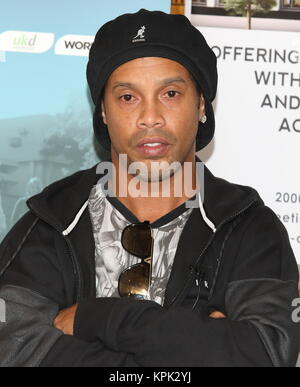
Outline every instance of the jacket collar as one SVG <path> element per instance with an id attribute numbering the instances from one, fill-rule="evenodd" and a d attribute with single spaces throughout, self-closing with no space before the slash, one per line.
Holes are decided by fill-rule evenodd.
<path id="1" fill-rule="evenodd" d="M 248 186 L 231 183 L 224 179 L 214 176 L 208 168 L 204 164 L 204 206 L 206 213 L 210 220 L 215 224 L 217 228 L 228 219 L 232 218 L 255 201 L 263 202 L 258 193 L 254 188 Z"/>
<path id="2" fill-rule="evenodd" d="M 51 225 L 58 231 L 62 233 L 73 225 L 74 226 L 85 209 L 90 192 L 93 187 L 103 175 L 97 174 L 97 169 L 98 163 L 91 168 L 79 172 L 55 182 L 48 186 L 40 193 L 27 200 L 28 207 L 39 217 Z M 213 175 L 208 168 L 204 164 L 204 202 L 203 206 L 206 215 L 213 223 L 217 228 L 224 222 L 237 214 L 250 204 L 255 201 L 261 200 L 256 190 L 251 187 L 234 184 Z M 196 161 L 201 161 L 196 155 Z"/>
<path id="3" fill-rule="evenodd" d="M 39 217 L 51 225 L 61 233 L 71 224 L 82 207 L 89 197 L 91 189 L 97 182 L 102 175 L 97 174 L 97 164 L 90 168 L 76 173 L 55 182 L 46 187 L 42 192 L 28 199 L 26 203 L 31 210 Z"/>

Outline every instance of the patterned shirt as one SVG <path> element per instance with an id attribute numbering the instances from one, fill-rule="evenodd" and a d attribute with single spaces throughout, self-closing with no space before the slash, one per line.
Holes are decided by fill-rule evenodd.
<path id="1" fill-rule="evenodd" d="M 141 259 L 132 255 L 125 250 L 121 243 L 121 236 L 122 232 L 127 225 L 138 222 L 138 220 L 116 197 L 105 196 L 100 183 L 92 187 L 88 202 L 88 206 L 93 228 L 95 244 L 96 286 L 96 297 L 119 297 L 118 288 L 118 280 L 121 272 L 132 265 L 141 262 Z M 151 224 L 153 241 L 154 239 L 152 262 L 152 278 L 149 291 L 150 299 L 162 305 L 163 305 L 165 292 L 170 275 L 179 239 L 186 222 L 191 213 L 192 208 L 186 208 L 184 203 L 178 207 Z"/>

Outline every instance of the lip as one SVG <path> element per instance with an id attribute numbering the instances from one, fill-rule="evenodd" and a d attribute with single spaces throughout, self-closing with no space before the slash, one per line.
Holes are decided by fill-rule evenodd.
<path id="1" fill-rule="evenodd" d="M 140 146 L 142 146 L 146 143 L 161 143 L 167 145 L 169 145 L 168 141 L 165 140 L 165 139 L 158 137 L 146 137 L 142 139 L 137 143 L 138 148 Z"/>
<path id="2" fill-rule="evenodd" d="M 155 137 L 146 137 L 139 141 L 136 147 L 137 151 L 144 157 L 161 157 L 165 155 L 168 151 L 171 145 L 164 139 L 163 138 Z M 152 147 L 146 146 L 143 145 L 146 143 L 159 143 L 161 144 Z"/>

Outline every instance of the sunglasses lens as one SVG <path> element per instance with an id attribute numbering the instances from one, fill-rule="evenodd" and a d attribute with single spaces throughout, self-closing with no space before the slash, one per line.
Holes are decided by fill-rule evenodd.
<path id="1" fill-rule="evenodd" d="M 143 259 L 151 256 L 152 239 L 151 234 L 151 228 L 147 225 L 142 224 L 134 225 L 134 224 L 126 227 L 123 232 L 121 239 L 122 246 L 131 254 Z"/>
<path id="2" fill-rule="evenodd" d="M 142 299 L 146 297 L 148 293 L 149 283 L 150 266 L 147 262 L 143 262 L 133 266 L 122 272 L 119 278 L 119 293 L 121 297 L 125 296 L 129 296 L 137 298 Z"/>

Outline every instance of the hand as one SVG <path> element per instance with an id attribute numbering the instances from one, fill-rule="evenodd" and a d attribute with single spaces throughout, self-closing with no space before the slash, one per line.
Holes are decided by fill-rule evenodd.
<path id="1" fill-rule="evenodd" d="M 212 312 L 209 316 L 209 317 L 217 319 L 222 318 L 226 318 L 226 314 L 225 316 L 222 312 L 216 311 Z"/>
<path id="2" fill-rule="evenodd" d="M 73 335 L 74 323 L 75 315 L 78 307 L 78 303 L 66 309 L 61 310 L 56 317 L 54 321 L 54 327 L 62 331 L 64 334 L 69 335 Z"/>

